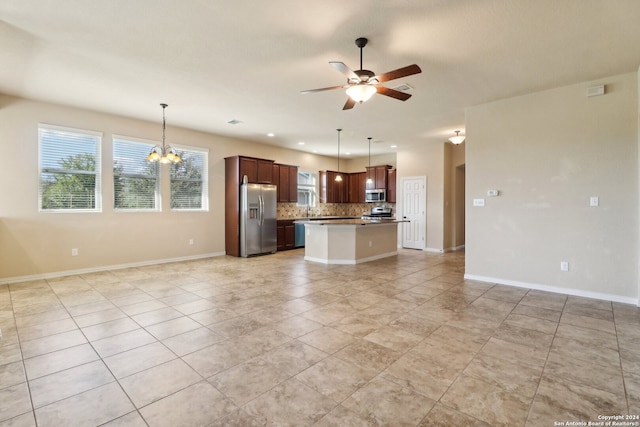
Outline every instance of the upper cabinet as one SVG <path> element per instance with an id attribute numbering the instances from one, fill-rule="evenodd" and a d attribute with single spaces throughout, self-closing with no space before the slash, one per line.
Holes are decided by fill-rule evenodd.
<path id="1" fill-rule="evenodd" d="M 387 202 L 392 203 L 396 203 L 396 169 L 388 169 L 387 174 Z"/>
<path id="2" fill-rule="evenodd" d="M 347 203 L 349 199 L 348 189 L 349 185 L 349 174 L 341 172 L 329 171 L 319 171 L 320 189 L 320 203 Z M 335 181 L 338 174 L 342 177 L 342 181 Z"/>
<path id="3" fill-rule="evenodd" d="M 349 195 L 348 200 L 349 203 L 361 203 L 365 202 L 366 172 L 360 172 L 358 173 L 353 173 L 349 174 L 349 182 L 348 191 Z"/>
<path id="4" fill-rule="evenodd" d="M 274 183 L 273 169 L 274 161 L 249 157 L 237 156 L 239 161 L 240 177 L 240 181 L 246 175 L 249 183 L 270 184 Z"/>
<path id="5" fill-rule="evenodd" d="M 387 165 L 382 165 L 380 166 L 375 166 L 367 167 L 366 178 L 372 180 L 372 183 L 366 185 L 366 189 L 387 189 L 387 181 L 388 183 L 387 171 L 391 169 L 391 166 Z"/>
<path id="6" fill-rule="evenodd" d="M 298 168 L 297 166 L 278 164 L 274 164 L 273 167 L 274 182 L 277 186 L 277 201 L 282 202 L 293 203 L 297 202 L 297 190 Z"/>
<path id="7" fill-rule="evenodd" d="M 320 203 L 365 203 L 365 189 L 387 189 L 387 202 L 396 203 L 396 170 L 387 165 L 379 166 L 367 167 L 367 172 L 347 173 L 331 171 L 319 171 L 320 183 Z M 339 174 L 343 177 L 343 181 L 335 181 L 335 177 Z M 372 180 L 373 184 L 367 184 L 366 181 L 370 176 Z"/>

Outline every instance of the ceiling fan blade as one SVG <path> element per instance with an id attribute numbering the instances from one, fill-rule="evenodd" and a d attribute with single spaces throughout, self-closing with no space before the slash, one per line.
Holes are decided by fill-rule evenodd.
<path id="1" fill-rule="evenodd" d="M 382 86 L 376 86 L 377 90 L 377 93 L 394 98 L 400 100 L 405 101 L 411 97 L 413 95 L 403 92 L 399 91 Z"/>
<path id="2" fill-rule="evenodd" d="M 358 83 L 360 81 L 360 77 L 358 75 L 342 62 L 330 62 L 328 63 L 338 71 L 345 75 L 350 79 L 348 80 L 354 80 Z"/>
<path id="3" fill-rule="evenodd" d="M 419 66 L 415 64 L 408 66 L 391 71 L 382 74 L 378 76 L 374 76 L 371 80 L 376 79 L 380 83 L 400 78 L 416 74 L 421 73 L 421 70 Z"/>
<path id="4" fill-rule="evenodd" d="M 334 86 L 330 87 L 320 88 L 316 89 L 308 90 L 301 91 L 301 94 L 305 94 L 318 92 L 330 90 L 339 89 L 347 87 L 348 86 Z"/>
<path id="5" fill-rule="evenodd" d="M 351 109 L 355 106 L 356 102 L 350 97 L 348 97 L 346 102 L 343 108 L 343 110 L 346 110 Z"/>

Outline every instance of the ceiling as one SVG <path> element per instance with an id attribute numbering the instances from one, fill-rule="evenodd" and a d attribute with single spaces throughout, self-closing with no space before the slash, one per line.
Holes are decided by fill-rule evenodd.
<path id="1" fill-rule="evenodd" d="M 441 143 L 457 129 L 464 129 L 464 108 L 504 98 L 633 71 L 640 65 L 640 0 L 376 0 L 349 2 L 342 0 L 303 1 L 285 0 L 254 1 L 194 0 L 3 0 L 0 4 L 0 92 L 14 95 L 158 122 L 162 119 L 161 101 L 169 104 L 166 114 L 168 126 L 180 126 L 319 154 L 336 155 L 336 128 L 342 128 L 341 155 L 364 156 L 368 151 L 367 137 L 373 137 L 372 155 L 418 144 Z M 368 37 L 369 43 L 364 49 L 364 67 L 378 74 L 415 63 L 421 67 L 423 73 L 385 83 L 388 88 L 408 83 L 412 97 L 405 102 L 378 95 L 351 110 L 342 111 L 346 96 L 343 90 L 301 95 L 302 90 L 345 84 L 347 78 L 329 66 L 328 61 L 342 61 L 354 70 L 359 68 L 359 51 L 354 42 L 357 37 Z M 518 131 L 505 124 L 505 132 Z"/>

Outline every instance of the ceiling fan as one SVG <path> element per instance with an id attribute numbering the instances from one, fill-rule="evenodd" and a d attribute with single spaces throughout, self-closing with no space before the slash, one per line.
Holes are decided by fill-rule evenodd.
<path id="1" fill-rule="evenodd" d="M 375 75 L 372 71 L 363 69 L 362 60 L 362 51 L 369 39 L 361 37 L 355 40 L 355 44 L 360 50 L 360 70 L 353 71 L 342 62 L 333 61 L 328 63 L 338 71 L 346 75 L 348 79 L 346 85 L 337 86 L 301 91 L 302 94 L 312 93 L 343 88 L 347 88 L 346 92 L 349 97 L 344 105 L 343 110 L 352 109 L 356 103 L 361 103 L 367 101 L 375 92 L 393 98 L 403 101 L 409 99 L 412 95 L 404 92 L 382 86 L 381 83 L 388 81 L 421 73 L 420 67 L 415 64 L 404 67 L 378 75 Z"/>

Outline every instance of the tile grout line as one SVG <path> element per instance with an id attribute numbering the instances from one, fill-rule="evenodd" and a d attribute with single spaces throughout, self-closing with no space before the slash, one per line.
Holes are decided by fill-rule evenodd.
<path id="1" fill-rule="evenodd" d="M 21 342 L 20 335 L 18 329 L 12 293 L 11 291 L 10 284 L 7 285 L 9 296 L 9 301 L 11 305 L 12 314 L 13 322 L 16 330 L 15 335 L 16 333 L 17 342 L 20 353 L 21 362 L 24 375 L 25 384 L 29 395 L 29 400 L 31 408 L 31 413 L 33 421 L 37 423 L 35 412 L 35 408 L 32 395 L 31 389 L 28 378 L 26 368 L 25 360 Z M 21 416 L 27 413 L 26 411 L 25 413 L 16 415 L 8 420 Z M 48 282 L 44 281 L 48 284 L 46 285 L 49 286 Z"/>
<path id="2" fill-rule="evenodd" d="M 627 390 L 627 384 L 624 373 L 625 372 L 622 358 L 622 354 L 620 344 L 620 339 L 618 333 L 616 318 L 615 311 L 612 303 L 612 310 L 614 329 L 615 333 L 619 359 L 620 371 L 622 379 L 623 389 L 625 393 L 625 401 L 627 409 L 627 415 L 631 415 L 631 411 L 629 401 L 629 394 Z"/>
<path id="3" fill-rule="evenodd" d="M 558 320 L 556 328 L 553 335 L 553 338 L 549 347 L 545 360 L 536 389 L 536 390 L 529 406 L 525 420 L 524 426 L 526 426 L 529 421 L 531 414 L 532 409 L 540 388 L 551 351 L 554 342 L 556 338 L 557 332 L 560 326 L 562 316 L 567 305 L 568 301 L 568 296 L 566 296 L 562 309 L 560 312 L 560 317 Z"/>

